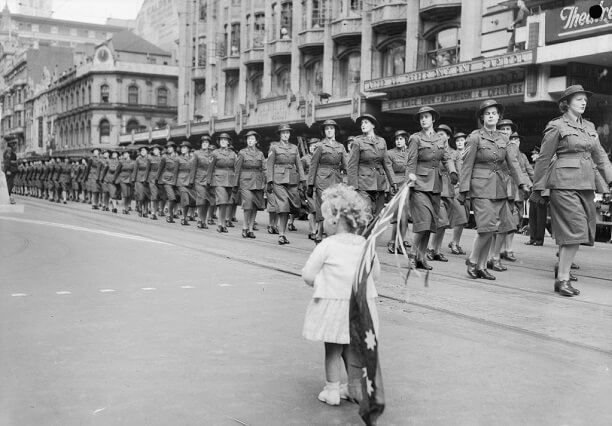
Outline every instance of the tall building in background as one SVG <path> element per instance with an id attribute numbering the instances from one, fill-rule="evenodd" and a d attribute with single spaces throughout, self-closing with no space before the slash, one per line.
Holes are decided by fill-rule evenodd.
<path id="1" fill-rule="evenodd" d="M 53 12 L 52 7 L 53 0 L 18 0 L 17 4 L 18 6 L 17 10 L 19 14 L 33 16 L 48 18 L 51 18 Z"/>
<path id="2" fill-rule="evenodd" d="M 178 51 L 179 33 L 179 7 L 183 3 L 191 3 L 191 1 L 183 0 L 144 0 L 140 10 L 137 15 L 135 29 L 136 34 L 164 50 L 171 53 L 176 57 Z"/>

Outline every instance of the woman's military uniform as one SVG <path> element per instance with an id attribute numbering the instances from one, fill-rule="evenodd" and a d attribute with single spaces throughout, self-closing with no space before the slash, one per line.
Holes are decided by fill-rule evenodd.
<path id="1" fill-rule="evenodd" d="M 89 161 L 89 171 L 87 177 L 87 187 L 89 191 L 93 193 L 97 193 L 101 192 L 102 188 L 100 183 L 101 179 L 102 171 L 104 167 L 104 164 L 102 159 L 98 157 L 92 157 Z"/>
<path id="2" fill-rule="evenodd" d="M 289 143 L 278 142 L 270 146 L 267 161 L 267 183 L 273 183 L 273 191 L 272 196 L 274 199 L 276 213 L 286 213 L 299 214 L 301 203 L 298 188 L 299 183 L 307 181 L 303 170 L 297 146 Z"/>
<path id="3" fill-rule="evenodd" d="M 235 181 L 233 185 L 239 187 L 241 203 L 243 210 L 263 210 L 265 206 L 263 195 L 266 182 L 266 160 L 262 152 L 256 148 L 244 148 L 239 153 L 236 160 L 234 170 Z"/>
<path id="4" fill-rule="evenodd" d="M 195 165 L 194 161 L 188 154 L 184 155 L 182 154 L 178 156 L 177 177 L 177 184 L 176 182 L 180 197 L 180 204 L 184 211 L 190 207 L 196 206 L 196 195 L 191 178 L 192 178 Z"/>
<path id="5" fill-rule="evenodd" d="M 235 182 L 234 169 L 236 158 L 236 153 L 232 150 L 228 148 L 219 148 L 212 152 L 212 158 L 208 170 L 207 180 L 214 189 L 216 205 L 229 205 L 233 203 L 232 196 L 232 189 Z"/>
<path id="6" fill-rule="evenodd" d="M 154 202 L 161 201 L 165 201 L 165 191 L 162 184 L 159 181 L 160 177 L 163 170 L 161 166 L 164 160 L 160 155 L 149 155 L 148 158 L 149 166 L 148 179 L 148 183 L 150 195 L 150 200 Z"/>
<path id="7" fill-rule="evenodd" d="M 535 164 L 534 190 L 539 191 L 550 190 L 550 210 L 552 226 L 552 233 L 559 245 L 585 244 L 594 245 L 596 223 L 596 213 L 594 199 L 594 192 L 596 188 L 596 178 L 593 162 L 608 185 L 612 184 L 612 167 L 600 143 L 594 124 L 584 119 L 579 122 L 573 121 L 567 113 L 549 122 L 544 132 L 540 154 Z"/>
<path id="8" fill-rule="evenodd" d="M 194 165 L 193 174 L 191 180 L 195 187 L 196 203 L 195 203 L 198 207 L 206 205 L 215 206 L 215 191 L 208 179 L 208 172 L 212 159 L 212 151 L 209 149 L 200 149 L 194 152 Z M 200 218 L 203 223 L 207 218 Z"/>
<path id="9" fill-rule="evenodd" d="M 151 163 L 148 157 L 146 156 L 139 155 L 135 161 L 135 165 L 133 171 L 132 180 L 134 183 L 135 198 L 140 203 L 146 203 L 150 198 L 149 174 L 151 167 Z M 146 211 L 143 211 L 142 214 L 146 214 Z"/>
<path id="10" fill-rule="evenodd" d="M 174 151 L 172 154 L 168 154 L 162 157 L 160 165 L 160 173 L 158 181 L 163 186 L 166 200 L 172 202 L 177 201 L 178 196 L 176 187 L 176 183 L 178 174 L 178 154 Z"/>
<path id="11" fill-rule="evenodd" d="M 323 138 L 320 142 L 315 151 L 310 162 L 310 168 L 308 174 L 308 186 L 313 186 L 313 196 L 317 221 L 323 221 L 321 209 L 323 191 L 333 185 L 343 182 L 343 172 L 346 172 L 348 167 L 347 161 L 348 157 L 345 147 L 334 139 Z"/>
<path id="12" fill-rule="evenodd" d="M 119 174 L 120 164 L 118 159 L 108 158 L 106 162 L 102 178 L 110 198 L 116 200 L 121 200 L 121 193 L 117 181 Z"/>
<path id="13" fill-rule="evenodd" d="M 121 190 L 121 194 L 123 198 L 131 198 L 133 194 L 132 187 L 132 178 L 134 173 L 135 167 L 135 161 L 130 158 L 126 159 L 119 159 L 119 165 L 117 173 L 117 180 L 120 186 Z"/>

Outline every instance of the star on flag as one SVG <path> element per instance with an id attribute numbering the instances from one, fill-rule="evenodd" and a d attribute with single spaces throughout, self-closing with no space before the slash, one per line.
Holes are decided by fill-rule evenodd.
<path id="1" fill-rule="evenodd" d="M 368 396 L 371 396 L 374 390 L 372 383 L 368 376 L 367 369 L 365 366 L 363 369 L 363 375 L 362 377 L 366 379 L 366 389 Z"/>
<path id="2" fill-rule="evenodd" d="M 365 340 L 367 347 L 367 349 L 372 350 L 376 347 L 376 338 L 374 333 L 373 333 L 371 329 L 366 331 L 365 336 Z"/>

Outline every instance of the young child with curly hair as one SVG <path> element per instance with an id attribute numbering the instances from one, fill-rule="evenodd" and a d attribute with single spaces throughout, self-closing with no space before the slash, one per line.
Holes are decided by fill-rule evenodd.
<path id="1" fill-rule="evenodd" d="M 349 305 L 354 278 L 357 271 L 366 240 L 356 233 L 366 226 L 371 217 L 367 202 L 352 188 L 344 184 L 337 184 L 325 190 L 322 195 L 322 210 L 325 232 L 330 236 L 316 246 L 302 270 L 302 277 L 307 284 L 314 287 L 313 297 L 307 308 L 302 335 L 307 339 L 314 341 L 323 341 L 325 346 L 325 366 L 326 384 L 318 399 L 330 405 L 339 405 L 341 399 L 360 400 L 360 371 L 352 372 L 349 368 L 349 362 L 352 355 L 349 350 L 350 337 L 349 326 Z M 380 264 L 376 256 L 372 271 L 367 284 L 368 305 L 375 325 L 375 331 L 378 336 L 378 319 L 375 301 L 377 294 L 374 281 L 380 275 Z M 343 359 L 349 380 L 349 384 L 340 385 L 342 362 Z"/>

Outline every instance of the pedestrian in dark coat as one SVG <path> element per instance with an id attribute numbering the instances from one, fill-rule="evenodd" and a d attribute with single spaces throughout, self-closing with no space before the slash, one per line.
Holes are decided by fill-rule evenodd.
<path id="1" fill-rule="evenodd" d="M 140 217 L 148 217 L 148 209 L 150 197 L 150 189 L 148 180 L 150 168 L 151 168 L 150 161 L 148 157 L 149 147 L 145 146 L 141 146 L 139 151 L 139 155 L 135 161 L 135 166 L 133 170 L 132 180 L 134 183 L 135 197 L 139 207 L 137 208 Z"/>
<path id="2" fill-rule="evenodd" d="M 12 204 L 16 203 L 15 202 L 12 196 L 13 187 L 15 178 L 18 170 L 18 163 L 16 153 L 15 153 L 11 144 L 7 144 L 7 148 L 3 154 L 3 158 L 2 167 L 6 177 L 10 202 Z"/>
<path id="3" fill-rule="evenodd" d="M 308 238 L 315 241 L 316 235 L 316 229 L 317 225 L 316 220 L 316 207 L 314 197 L 314 190 L 309 192 L 306 187 L 305 190 L 300 192 L 300 196 L 302 201 L 302 205 L 307 204 L 308 208 L 308 217 L 309 229 Z M 309 175 L 313 157 L 316 150 L 320 143 L 320 139 L 316 138 L 310 138 L 307 143 L 308 145 L 308 152 L 301 158 L 304 174 L 308 177 Z M 294 224 L 295 215 L 290 216 L 290 224 L 288 224 L 288 229 L 294 231 L 298 231 Z"/>
<path id="4" fill-rule="evenodd" d="M 201 137 L 201 146 L 199 150 L 195 151 L 194 156 L 194 166 L 191 181 L 194 185 L 196 197 L 196 206 L 198 210 L 198 220 L 197 227 L 201 229 L 208 229 L 207 216 L 212 214 L 215 204 L 215 192 L 213 187 L 208 183 L 208 170 L 212 160 L 212 151 L 210 147 L 212 143 L 210 136 L 205 135 Z"/>
<path id="5" fill-rule="evenodd" d="M 340 129 L 336 121 L 332 120 L 326 120 L 320 126 L 320 131 L 323 137 L 316 148 L 311 160 L 308 175 L 308 193 L 311 194 L 315 205 L 315 217 L 317 224 L 316 236 L 313 238 L 316 244 L 321 243 L 324 230 L 323 221 L 323 217 L 321 209 L 323 191 L 333 185 L 343 183 L 343 173 L 347 173 L 348 167 L 348 154 L 345 148 L 341 143 L 337 141 L 336 136 Z"/>
<path id="6" fill-rule="evenodd" d="M 507 202 L 508 194 L 506 177 L 502 169 L 502 161 L 506 161 L 511 175 L 525 191 L 529 191 L 529 182 L 524 182 L 517 158 L 507 149 L 509 140 L 507 136 L 497 130 L 497 125 L 505 108 L 492 98 L 482 102 L 476 115 L 482 124 L 483 128 L 473 131 L 467 139 L 467 146 L 464 152 L 460 181 L 460 194 L 458 199 L 462 204 L 471 201 L 478 232 L 470 256 L 466 261 L 468 275 L 473 278 L 482 278 L 492 280 L 496 279 L 486 268 L 487 260 L 493 235 L 500 230 L 500 223 L 509 222 L 503 216 L 507 211 Z"/>
<path id="7" fill-rule="evenodd" d="M 384 139 L 375 134 L 375 130 L 379 125 L 375 117 L 369 114 L 364 114 L 356 119 L 356 124 L 360 127 L 362 134 L 355 137 L 351 145 L 347 165 L 347 183 L 357 190 L 369 203 L 372 215 L 376 216 L 383 208 L 387 192 L 391 189 L 394 174 L 390 163 L 386 156 L 387 147 Z"/>
<path id="8" fill-rule="evenodd" d="M 262 152 L 257 147 L 260 137 L 258 133 L 254 131 L 248 131 L 245 136 L 247 147 L 241 150 L 237 157 L 234 170 L 235 181 L 234 190 L 240 192 L 240 198 L 244 216 L 242 232 L 242 238 L 256 238 L 253 229 L 257 212 L 263 210 L 265 206 L 263 195 L 266 182 L 266 160 Z"/>
<path id="9" fill-rule="evenodd" d="M 228 147 L 232 138 L 226 133 L 221 133 L 217 139 L 219 147 L 212 154 L 212 159 L 208 171 L 207 180 L 209 185 L 214 188 L 216 205 L 219 207 L 219 224 L 216 230 L 220 233 L 228 233 L 227 228 L 233 226 L 228 215 L 230 207 L 232 203 L 232 193 L 235 182 L 234 169 L 236 158 L 236 153 Z"/>
<path id="10" fill-rule="evenodd" d="M 303 170 L 297 146 L 291 143 L 290 139 L 293 129 L 288 125 L 281 125 L 277 130 L 280 140 L 278 143 L 271 145 L 268 153 L 267 164 L 267 192 L 273 195 L 277 214 L 280 222 L 279 237 L 278 241 L 279 245 L 290 244 L 285 235 L 288 222 L 289 214 L 299 214 L 300 208 L 299 185 L 304 186 L 306 179 Z"/>
<path id="11" fill-rule="evenodd" d="M 593 162 L 608 186 L 612 186 L 612 166 L 599 140 L 597 131 L 594 124 L 582 118 L 591 92 L 587 91 L 580 85 L 574 85 L 567 88 L 559 100 L 559 108 L 564 115 L 549 122 L 544 131 L 540 154 L 535 165 L 534 188 L 540 198 L 544 190 L 550 190 L 550 210 L 553 234 L 559 247 L 559 265 L 554 290 L 564 296 L 571 297 L 580 293 L 570 283 L 570 269 L 580 244 L 594 246 L 596 223 L 596 213 L 594 199 L 594 192 L 597 186 Z"/>

